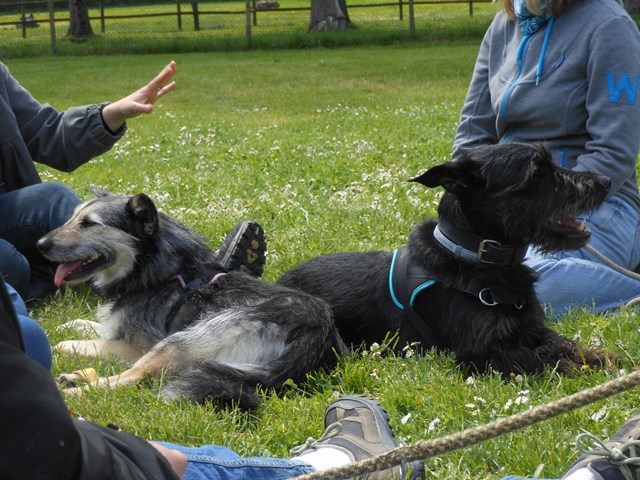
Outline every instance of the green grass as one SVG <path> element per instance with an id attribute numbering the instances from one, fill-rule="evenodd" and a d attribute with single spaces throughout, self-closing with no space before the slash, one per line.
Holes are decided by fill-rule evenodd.
<path id="1" fill-rule="evenodd" d="M 403 244 L 412 227 L 424 217 L 434 215 L 439 190 L 426 190 L 405 180 L 448 158 L 457 121 L 478 46 L 477 42 L 445 44 L 414 44 L 398 46 L 228 53 L 16 59 L 7 62 L 15 76 L 40 100 L 62 108 L 116 98 L 137 88 L 173 57 L 178 63 L 177 89 L 156 105 L 155 114 L 131 120 L 129 133 L 113 150 L 69 175 L 43 168 L 43 178 L 67 183 L 88 199 L 90 184 L 122 194 L 148 193 L 161 209 L 206 235 L 214 247 L 237 221 L 254 218 L 266 228 L 270 250 L 264 279 L 273 282 L 289 267 L 320 254 L 346 250 L 392 249 Z M 437 352 L 405 358 L 363 351 L 343 357 L 334 372 L 312 374 L 305 385 L 293 385 L 281 398 L 265 393 L 265 403 L 250 415 L 210 404 L 201 406 L 186 402 L 167 404 L 157 397 L 160 382 L 113 391 L 92 391 L 82 398 L 66 398 L 72 413 L 99 423 L 112 422 L 143 437 L 191 444 L 222 443 L 246 455 L 287 456 L 289 448 L 321 433 L 325 405 L 341 394 L 362 393 L 378 398 L 389 411 L 398 440 L 407 443 L 433 438 L 485 423 L 567 395 L 617 376 L 619 371 L 580 372 L 571 377 L 558 377 L 551 369 L 538 376 L 514 378 L 506 383 L 493 374 L 469 378 L 456 368 L 453 357 Z M 629 392 L 534 427 L 461 451 L 443 455 L 426 463 L 430 478 L 497 479 L 506 474 L 531 475 L 541 465 L 541 476 L 559 476 L 576 455 L 571 442 L 582 429 L 607 438 L 638 405 L 638 392 Z M 604 316 L 578 311 L 560 319 L 553 327 L 586 346 L 595 345 L 621 355 L 625 371 L 633 369 L 640 355 L 637 311 L 624 310 Z M 73 318 L 92 318 L 101 301 L 85 288 L 72 288 L 36 306 L 33 316 L 44 324 L 54 344 L 69 335 L 54 328 Z M 91 363 L 67 356 L 54 355 L 53 375 L 85 366 Z M 103 375 L 120 371 L 126 366 L 107 359 L 94 364 Z"/>

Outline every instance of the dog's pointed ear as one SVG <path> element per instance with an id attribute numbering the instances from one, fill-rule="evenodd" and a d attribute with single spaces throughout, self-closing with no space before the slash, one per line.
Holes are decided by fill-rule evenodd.
<path id="1" fill-rule="evenodd" d="M 552 161 L 549 152 L 544 147 L 540 147 L 536 150 L 535 150 L 528 164 L 528 168 L 526 174 L 527 178 L 533 178 L 544 174 L 551 171 L 552 165 Z"/>
<path id="2" fill-rule="evenodd" d="M 430 188 L 441 186 L 451 193 L 462 193 L 472 184 L 476 181 L 476 177 L 474 173 L 477 167 L 474 162 L 463 160 L 452 162 L 448 162 L 431 168 L 421 175 L 408 181 L 421 183 L 423 185 Z"/>
<path id="3" fill-rule="evenodd" d="M 91 184 L 90 189 L 90 190 L 96 198 L 100 198 L 108 196 L 115 195 L 114 194 L 105 190 L 98 188 Z"/>
<path id="4" fill-rule="evenodd" d="M 143 227 L 145 234 L 150 235 L 157 233 L 159 226 L 158 213 L 155 205 L 151 199 L 145 194 L 139 194 L 130 198 L 127 207 L 132 216 L 139 220 Z"/>

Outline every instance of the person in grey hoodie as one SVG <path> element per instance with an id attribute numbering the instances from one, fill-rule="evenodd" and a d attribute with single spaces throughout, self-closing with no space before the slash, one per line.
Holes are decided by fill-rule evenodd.
<path id="1" fill-rule="evenodd" d="M 621 5 L 614 0 L 502 0 L 504 8 L 496 15 L 482 42 L 455 136 L 452 159 L 456 160 L 466 151 L 478 145 L 513 142 L 546 144 L 551 149 L 555 162 L 567 169 L 596 172 L 612 178 L 610 195 L 603 205 L 584 219 L 592 233 L 590 245 L 623 268 L 634 270 L 640 262 L 640 203 L 636 175 L 636 164 L 640 147 L 640 97 L 638 93 L 640 70 L 640 34 L 636 25 Z M 640 282 L 605 265 L 585 249 L 544 255 L 531 247 L 524 261 L 539 274 L 536 289 L 540 301 L 553 314 L 562 314 L 572 307 L 582 307 L 598 312 L 615 309 L 640 295 Z"/>
<path id="2" fill-rule="evenodd" d="M 6 65 L 0 63 L 0 273 L 11 286 L 15 288 L 24 300 L 41 298 L 54 291 L 53 277 L 54 267 L 39 254 L 35 243 L 41 236 L 65 222 L 81 200 L 69 187 L 55 182 L 42 183 L 34 161 L 68 173 L 111 148 L 126 130 L 126 120 L 151 111 L 156 100 L 173 90 L 175 82 L 171 81 L 177 65 L 172 61 L 148 84 L 131 94 L 115 102 L 76 107 L 60 112 L 48 104 L 42 105 L 12 76 Z"/>

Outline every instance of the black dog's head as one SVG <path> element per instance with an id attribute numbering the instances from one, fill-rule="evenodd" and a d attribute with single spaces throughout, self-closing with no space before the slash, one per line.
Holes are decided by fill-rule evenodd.
<path id="1" fill-rule="evenodd" d="M 460 160 L 436 166 L 413 180 L 429 187 L 443 186 L 446 190 L 438 209 L 439 217 L 444 218 L 452 224 L 481 236 L 512 244 L 536 244 L 544 252 L 576 249 L 584 246 L 588 241 L 590 233 L 584 221 L 578 221 L 577 217 L 598 207 L 606 197 L 611 183 L 608 177 L 592 173 L 571 171 L 555 165 L 548 150 L 541 145 L 506 144 L 479 147 L 470 151 Z"/>

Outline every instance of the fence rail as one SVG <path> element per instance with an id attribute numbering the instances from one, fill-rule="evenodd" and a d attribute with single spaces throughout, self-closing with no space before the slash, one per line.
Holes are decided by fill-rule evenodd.
<path id="1" fill-rule="evenodd" d="M 158 8 L 162 11 L 151 11 L 152 4 L 120 7 L 105 5 L 103 0 L 89 0 L 89 21 L 99 23 L 101 33 L 105 34 L 116 21 L 161 18 L 175 18 L 174 27 L 181 32 L 186 28 L 196 32 L 202 30 L 202 19 L 209 17 L 237 16 L 239 20 L 234 28 L 238 31 L 243 30 L 246 46 L 251 47 L 254 28 L 259 25 L 259 20 L 292 12 L 311 12 L 311 0 L 305 5 L 299 0 L 295 6 L 282 6 L 275 1 L 253 0 L 220 1 L 176 0 L 170 3 L 157 3 Z M 19 29 L 24 40 L 35 32 L 35 27 L 49 28 L 50 32 L 51 51 L 54 55 L 57 51 L 57 39 L 60 32 L 56 32 L 56 27 L 67 25 L 70 21 L 67 0 L 25 0 L 0 4 L 0 39 L 3 30 Z M 415 34 L 415 8 L 421 5 L 451 5 L 466 6 L 468 16 L 474 16 L 474 4 L 491 3 L 492 0 L 402 0 L 360 3 L 353 0 L 347 3 L 349 11 L 364 9 L 395 9 L 393 16 L 397 20 L 403 21 L 408 14 L 407 32 L 411 35 Z M 186 19 L 192 19 L 192 26 L 186 27 Z M 216 29 L 214 25 L 207 29 Z M 121 12 L 126 7 L 126 13 Z"/>

